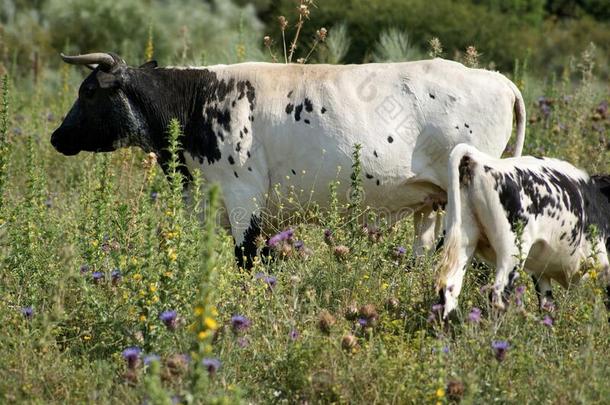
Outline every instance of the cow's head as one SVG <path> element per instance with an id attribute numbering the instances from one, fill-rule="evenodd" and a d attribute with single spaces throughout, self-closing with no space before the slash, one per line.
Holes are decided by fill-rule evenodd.
<path id="1" fill-rule="evenodd" d="M 107 152 L 115 150 L 121 146 L 127 146 L 131 144 L 130 139 L 143 136 L 146 128 L 137 108 L 133 105 L 125 91 L 129 78 L 129 69 L 124 61 L 117 55 L 110 53 L 95 53 L 79 56 L 69 56 L 61 55 L 63 60 L 67 63 L 86 66 L 93 70 L 80 86 L 77 99 L 59 128 L 54 131 L 51 138 L 51 143 L 57 150 L 65 155 L 75 155 L 81 151 L 102 152 Z"/>

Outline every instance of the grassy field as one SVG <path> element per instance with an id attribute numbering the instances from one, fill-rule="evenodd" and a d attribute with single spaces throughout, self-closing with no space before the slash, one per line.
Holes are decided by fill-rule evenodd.
<path id="1" fill-rule="evenodd" d="M 415 265 L 410 250 L 413 233 L 410 219 L 390 228 L 369 213 L 365 203 L 350 210 L 339 202 L 329 211 L 313 210 L 282 213 L 278 230 L 294 229 L 293 239 L 280 245 L 277 261 L 258 263 L 251 273 L 236 269 L 231 236 L 200 217 L 214 218 L 218 190 L 206 183 L 185 208 L 177 171 L 167 180 L 152 158 L 135 149 L 101 155 L 85 154 L 66 159 L 53 150 L 48 139 L 73 101 L 84 71 L 65 66 L 61 71 L 41 71 L 38 83 L 5 77 L 0 140 L 0 365 L 0 402 L 57 403 L 398 403 L 608 403 L 610 396 L 610 331 L 600 281 L 594 276 L 567 291 L 556 287 L 558 311 L 550 315 L 539 313 L 532 283 L 525 275 L 519 281 L 523 288 L 505 313 L 492 312 L 486 299 L 491 270 L 469 269 L 456 321 L 443 326 L 434 310 L 434 256 Z M 592 172 L 609 172 L 609 85 L 596 79 L 590 48 L 566 70 L 564 76 L 544 81 L 530 77 L 523 67 L 508 75 L 522 88 L 527 101 L 529 124 L 526 153 L 564 158 Z"/>

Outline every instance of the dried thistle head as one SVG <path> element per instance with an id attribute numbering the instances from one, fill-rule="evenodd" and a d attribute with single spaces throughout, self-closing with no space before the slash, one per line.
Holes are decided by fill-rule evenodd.
<path id="1" fill-rule="evenodd" d="M 341 345 L 344 350 L 350 353 L 352 353 L 357 349 L 358 343 L 357 338 L 354 336 L 350 334 L 343 337 L 342 340 Z"/>
<path id="2" fill-rule="evenodd" d="M 301 64 L 305 64 L 306 60 L 305 58 L 299 58 L 298 60 L 297 58 L 297 63 Z"/>
<path id="3" fill-rule="evenodd" d="M 350 250 L 347 246 L 343 245 L 339 245 L 334 248 L 333 252 L 336 258 L 341 260 L 345 259 L 349 256 Z"/>
<path id="4" fill-rule="evenodd" d="M 298 11 L 301 17 L 305 18 L 309 18 L 310 13 L 309 6 L 306 2 L 304 2 L 298 7 Z"/>
<path id="5" fill-rule="evenodd" d="M 264 44 L 264 46 L 268 48 L 271 47 L 272 43 L 272 41 L 271 37 L 267 35 L 263 38 Z"/>
<path id="6" fill-rule="evenodd" d="M 465 386 L 461 381 L 457 380 L 452 380 L 448 382 L 446 390 L 447 398 L 451 401 L 459 403 L 464 395 L 465 390 Z"/>
<path id="7" fill-rule="evenodd" d="M 433 58 L 439 57 L 443 52 L 441 41 L 437 37 L 433 37 L 429 42 L 429 55 Z"/>
<path id="8" fill-rule="evenodd" d="M 465 62 L 467 66 L 474 68 L 478 67 L 480 55 L 474 46 L 471 45 L 466 49 Z"/>
<path id="9" fill-rule="evenodd" d="M 316 31 L 316 36 L 319 41 L 323 42 L 326 40 L 328 33 L 327 29 L 323 27 L 322 28 Z"/>
<path id="10" fill-rule="evenodd" d="M 147 154 L 145 159 L 143 159 L 142 164 L 143 168 L 148 171 L 149 170 L 150 170 L 155 166 L 157 161 L 157 157 L 155 153 L 151 152 Z"/>
<path id="11" fill-rule="evenodd" d="M 285 31 L 288 26 L 288 21 L 285 16 L 282 16 L 278 17 L 279 24 L 282 31 Z"/>
<path id="12" fill-rule="evenodd" d="M 324 310 L 320 313 L 318 321 L 318 326 L 321 331 L 326 334 L 330 334 L 332 326 L 335 324 L 336 320 L 334 316 L 329 312 L 326 310 Z"/>
<path id="13" fill-rule="evenodd" d="M 376 321 L 378 318 L 378 313 L 374 305 L 370 304 L 369 304 L 362 306 L 359 311 L 359 315 L 363 318 L 371 322 Z"/>

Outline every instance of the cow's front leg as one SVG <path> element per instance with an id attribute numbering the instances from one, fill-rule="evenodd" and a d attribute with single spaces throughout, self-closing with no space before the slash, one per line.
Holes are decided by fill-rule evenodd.
<path id="1" fill-rule="evenodd" d="M 551 279 L 544 275 L 540 275 L 532 274 L 532 280 L 533 280 L 537 296 L 540 310 L 545 311 L 553 312 L 556 308 L 553 296 L 551 283 Z"/>
<path id="2" fill-rule="evenodd" d="M 235 244 L 235 255 L 237 263 L 240 268 L 248 269 L 252 268 L 255 257 L 259 254 L 267 254 L 264 249 L 259 253 L 256 245 L 262 233 L 263 224 L 264 192 L 244 183 L 227 185 L 223 191 L 225 203 L 233 237 Z"/>

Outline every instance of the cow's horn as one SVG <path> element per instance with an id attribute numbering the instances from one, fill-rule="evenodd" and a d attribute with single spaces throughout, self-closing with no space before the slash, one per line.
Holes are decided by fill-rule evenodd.
<path id="1" fill-rule="evenodd" d="M 65 54 L 61 53 L 61 58 L 67 63 L 77 65 L 99 65 L 109 70 L 117 64 L 117 62 L 114 57 L 107 53 L 92 53 L 83 55 L 73 56 L 63 55 Z"/>

